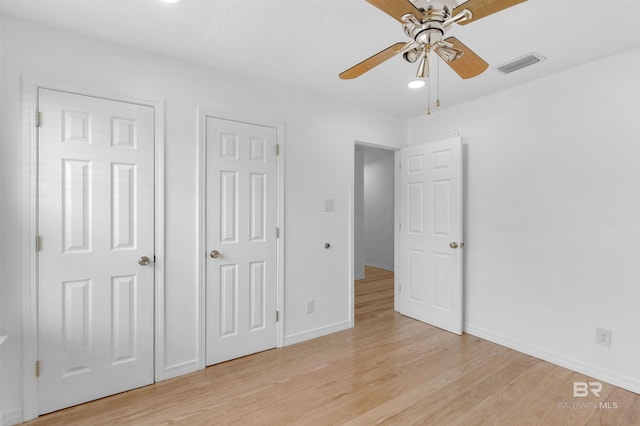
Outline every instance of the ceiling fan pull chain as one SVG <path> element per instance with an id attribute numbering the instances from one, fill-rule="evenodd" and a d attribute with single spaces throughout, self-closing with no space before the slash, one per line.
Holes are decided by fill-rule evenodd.
<path id="1" fill-rule="evenodd" d="M 431 98 L 430 94 L 431 80 L 429 77 L 427 80 L 427 115 L 431 116 Z"/>
<path id="2" fill-rule="evenodd" d="M 429 50 L 425 50 L 425 61 L 427 64 L 427 73 L 426 77 L 427 93 L 427 115 L 431 115 L 431 93 L 430 87 L 431 89 L 430 63 L 430 59 L 431 59 L 429 54 L 430 52 Z"/>

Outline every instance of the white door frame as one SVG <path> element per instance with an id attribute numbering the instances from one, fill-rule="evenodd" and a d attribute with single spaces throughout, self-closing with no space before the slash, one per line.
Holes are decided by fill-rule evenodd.
<path id="1" fill-rule="evenodd" d="M 355 219 L 354 215 L 355 209 L 355 187 L 354 183 L 355 173 L 355 148 L 358 146 L 375 148 L 388 150 L 394 152 L 394 271 L 399 271 L 400 266 L 399 259 L 399 247 L 400 193 L 400 146 L 396 146 L 365 142 L 358 139 L 352 139 L 350 145 L 350 177 L 351 175 L 349 194 L 350 216 L 349 242 L 350 252 L 350 288 L 349 303 L 351 327 L 355 326 L 355 272 L 353 267 L 355 260 Z M 398 311 L 398 287 L 394 277 L 394 310 Z"/>
<path id="2" fill-rule="evenodd" d="M 206 122 L 208 117 L 274 128 L 277 135 L 276 142 L 279 146 L 279 153 L 277 157 L 276 176 L 277 181 L 276 186 L 276 225 L 279 229 L 279 237 L 276 241 L 277 250 L 276 273 L 277 304 L 276 308 L 279 313 L 279 320 L 277 324 L 277 348 L 284 346 L 284 323 L 286 316 L 284 309 L 284 252 L 286 233 L 284 218 L 284 210 L 285 188 L 284 184 L 285 142 L 285 125 L 270 118 L 248 116 L 199 106 L 198 111 L 198 216 L 198 254 L 197 258 L 199 297 L 198 310 L 199 329 L 198 338 L 198 368 L 202 369 L 206 367 L 206 260 L 208 251 L 206 245 L 206 161 L 207 157 L 206 136 Z"/>
<path id="3" fill-rule="evenodd" d="M 37 382 L 35 375 L 35 364 L 38 352 L 37 257 L 35 246 L 37 223 L 37 190 L 38 152 L 37 129 L 35 125 L 39 89 L 46 89 L 153 107 L 154 113 L 154 238 L 154 248 L 156 259 L 154 275 L 154 347 L 155 381 L 164 380 L 164 211 L 164 100 L 155 101 L 137 98 L 109 89 L 88 87 L 66 82 L 52 81 L 48 79 L 22 76 L 24 171 L 24 198 L 23 215 L 25 222 L 23 237 L 24 263 L 23 316 L 23 408 L 22 412 L 23 422 L 38 417 Z"/>

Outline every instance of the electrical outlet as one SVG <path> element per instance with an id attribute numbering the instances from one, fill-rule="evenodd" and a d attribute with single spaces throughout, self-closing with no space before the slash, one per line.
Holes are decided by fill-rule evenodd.
<path id="1" fill-rule="evenodd" d="M 611 346 L 611 339 L 612 331 L 607 329 L 597 328 L 596 331 L 596 342 L 597 344 L 609 347 Z"/>
<path id="2" fill-rule="evenodd" d="M 310 314 L 314 312 L 315 308 L 315 300 L 313 299 L 308 299 L 310 300 L 306 300 L 305 306 L 305 310 L 307 314 Z"/>

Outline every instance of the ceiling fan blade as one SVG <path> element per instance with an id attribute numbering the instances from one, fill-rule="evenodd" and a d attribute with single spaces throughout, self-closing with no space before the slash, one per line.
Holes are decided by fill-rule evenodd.
<path id="1" fill-rule="evenodd" d="M 367 0 L 368 2 L 402 23 L 405 22 L 400 18 L 407 14 L 412 14 L 418 19 L 423 16 L 421 11 L 417 8 L 408 0 Z"/>
<path id="2" fill-rule="evenodd" d="M 486 62 L 455 37 L 449 37 L 443 41 L 453 45 L 453 48 L 463 52 L 461 56 L 449 62 L 436 50 L 436 51 L 443 59 L 461 78 L 466 79 L 474 77 L 485 71 L 489 66 L 487 62 Z"/>
<path id="3" fill-rule="evenodd" d="M 407 43 L 403 42 L 399 42 L 387 48 L 339 74 L 340 79 L 352 79 L 359 76 L 394 56 L 400 52 Z"/>
<path id="4" fill-rule="evenodd" d="M 467 20 L 460 21 L 459 25 L 465 25 L 472 22 L 515 5 L 525 2 L 527 0 L 469 0 L 453 9 L 452 16 L 454 16 L 466 9 L 470 10 L 472 13 L 472 18 Z"/>

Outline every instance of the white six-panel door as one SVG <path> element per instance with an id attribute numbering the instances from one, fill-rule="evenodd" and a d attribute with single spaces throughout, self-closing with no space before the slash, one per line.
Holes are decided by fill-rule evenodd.
<path id="1" fill-rule="evenodd" d="M 154 244 L 154 113 L 151 107 L 50 90 L 39 89 L 40 126 L 38 130 L 38 232 L 40 239 L 38 258 L 38 353 L 41 374 L 38 379 L 38 410 L 41 414 L 152 383 L 154 367 L 153 350 Z M 140 260 L 144 256 L 149 258 L 148 264 Z"/>
<path id="2" fill-rule="evenodd" d="M 457 334 L 462 333 L 462 197 L 462 149 L 461 138 L 457 137 L 437 142 L 409 147 L 401 149 L 401 188 L 400 275 L 398 279 L 400 287 L 400 313 Z"/>
<path id="3" fill-rule="evenodd" d="M 276 187 L 276 152 L 277 130 L 271 127 L 207 117 L 206 126 L 206 248 L 206 364 L 210 365 L 275 347 L 277 342 L 276 315 L 277 298 L 276 273 Z"/>

